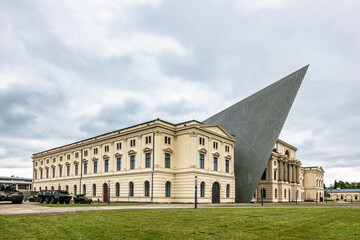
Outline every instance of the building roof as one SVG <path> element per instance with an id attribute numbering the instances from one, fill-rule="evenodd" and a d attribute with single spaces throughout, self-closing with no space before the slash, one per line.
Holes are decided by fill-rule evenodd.
<path id="1" fill-rule="evenodd" d="M 327 189 L 324 191 L 331 193 L 344 193 L 355 192 L 359 192 L 360 194 L 360 189 Z"/>
<path id="2" fill-rule="evenodd" d="M 11 180 L 15 181 L 13 180 L 24 181 L 32 181 L 32 178 L 28 178 L 16 177 L 12 177 L 0 176 L 0 182 L 2 182 L 4 180 Z"/>
<path id="3" fill-rule="evenodd" d="M 25 181 L 20 181 L 4 180 L 0 180 L 0 185 L 1 183 L 10 184 L 20 184 L 31 185 L 32 183 L 33 182 Z"/>

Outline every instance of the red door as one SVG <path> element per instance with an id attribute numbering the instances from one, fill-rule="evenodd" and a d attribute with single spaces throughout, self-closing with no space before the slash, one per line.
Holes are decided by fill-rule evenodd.
<path id="1" fill-rule="evenodd" d="M 103 202 L 107 202 L 108 200 L 108 186 L 105 182 L 105 184 L 103 184 Z"/>

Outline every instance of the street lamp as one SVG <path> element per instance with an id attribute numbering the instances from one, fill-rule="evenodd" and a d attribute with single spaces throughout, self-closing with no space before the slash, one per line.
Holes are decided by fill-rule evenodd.
<path id="1" fill-rule="evenodd" d="M 296 194 L 296 204 L 297 206 L 297 202 L 298 194 L 297 187 L 295 188 Z"/>
<path id="2" fill-rule="evenodd" d="M 108 182 L 108 204 L 110 204 L 110 179 Z"/>
<path id="3" fill-rule="evenodd" d="M 197 176 L 195 176 L 195 209 L 197 209 Z"/>
<path id="4" fill-rule="evenodd" d="M 261 204 L 263 207 L 263 185 L 262 183 L 261 194 Z"/>

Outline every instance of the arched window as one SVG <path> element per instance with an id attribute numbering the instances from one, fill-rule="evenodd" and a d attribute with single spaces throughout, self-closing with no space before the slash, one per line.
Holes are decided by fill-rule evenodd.
<path id="1" fill-rule="evenodd" d="M 266 189 L 264 188 L 262 188 L 262 197 L 265 198 L 266 198 Z"/>
<path id="2" fill-rule="evenodd" d="M 36 191 L 36 187 L 34 187 L 34 191 Z"/>
<path id="3" fill-rule="evenodd" d="M 290 155 L 288 150 L 287 149 L 285 152 L 285 154 L 289 159 Z"/>
<path id="4" fill-rule="evenodd" d="M 286 198 L 286 189 L 284 189 L 284 198 Z"/>
<path id="5" fill-rule="evenodd" d="M 170 191 L 171 189 L 171 183 L 168 181 L 167 180 L 165 187 L 165 197 L 170 197 L 171 193 Z"/>
<path id="6" fill-rule="evenodd" d="M 54 190 L 54 187 L 52 185 L 51 190 Z"/>
<path id="7" fill-rule="evenodd" d="M 42 190 L 40 186 L 39 190 L 41 191 Z"/>
<path id="8" fill-rule="evenodd" d="M 203 182 L 201 182 L 200 187 L 200 197 L 204 197 L 205 195 L 205 183 Z"/>
<path id="9" fill-rule="evenodd" d="M 275 198 L 277 198 L 277 189 L 275 189 Z"/>
<path id="10" fill-rule="evenodd" d="M 95 198 L 96 194 L 96 186 L 97 185 L 93 184 L 93 195 Z"/>
<path id="11" fill-rule="evenodd" d="M 45 190 L 47 190 L 47 186 L 46 185 Z"/>
<path id="12" fill-rule="evenodd" d="M 229 198 L 230 196 L 230 186 L 231 185 L 227 184 L 226 189 L 226 197 Z"/>
<path id="13" fill-rule="evenodd" d="M 115 188 L 116 186 L 116 197 L 119 197 L 120 195 L 120 185 L 117 181 Z"/>
<path id="14" fill-rule="evenodd" d="M 74 185 L 74 195 L 77 195 L 77 187 L 78 186 Z"/>
<path id="15" fill-rule="evenodd" d="M 358 198 L 356 194 L 355 196 L 355 200 L 359 199 Z"/>
<path id="16" fill-rule="evenodd" d="M 145 183 L 145 197 L 149 197 L 150 195 L 150 184 L 147 180 Z"/>
<path id="17" fill-rule="evenodd" d="M 83 184 L 83 193 L 86 197 L 86 186 L 87 185 Z"/>
<path id="18" fill-rule="evenodd" d="M 134 184 L 135 183 L 131 182 L 129 184 L 129 196 L 133 197 L 134 195 Z"/>
<path id="19" fill-rule="evenodd" d="M 274 171 L 274 180 L 276 180 L 276 171 Z"/>
<path id="20" fill-rule="evenodd" d="M 65 191 L 69 191 L 69 188 L 67 184 L 65 189 L 67 190 Z"/>

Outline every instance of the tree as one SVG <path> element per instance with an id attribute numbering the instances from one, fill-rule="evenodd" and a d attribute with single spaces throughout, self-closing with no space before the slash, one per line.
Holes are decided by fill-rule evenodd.
<path id="1" fill-rule="evenodd" d="M 337 182 L 335 179 L 333 187 L 335 189 L 338 187 Z"/>

